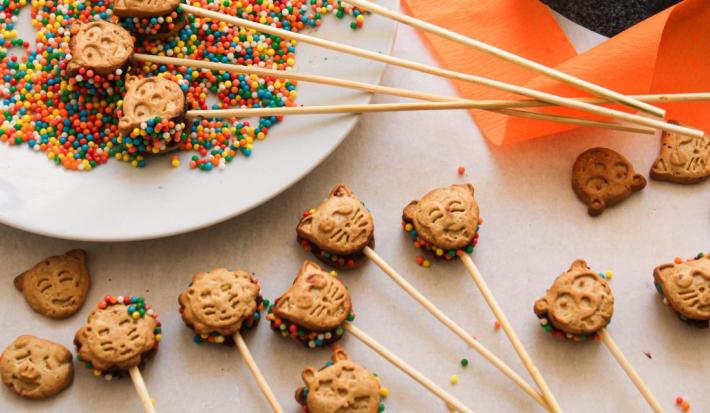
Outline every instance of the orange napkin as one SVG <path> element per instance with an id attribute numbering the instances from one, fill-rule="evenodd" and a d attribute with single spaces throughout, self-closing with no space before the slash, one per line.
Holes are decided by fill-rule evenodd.
<path id="1" fill-rule="evenodd" d="M 427 0 L 403 0 L 405 10 L 413 16 L 488 43 L 617 91 L 628 94 L 702 92 L 710 90 L 710 23 L 710 8 L 705 0 L 687 0 L 635 26 L 582 54 L 577 54 L 546 6 L 536 0 L 446 0 L 444 4 Z M 586 95 L 575 88 L 456 43 L 421 31 L 424 39 L 444 67 L 521 85 L 559 95 L 573 97 Z M 577 127 L 571 125 L 507 117 L 488 112 L 472 111 L 472 115 L 486 137 L 496 144 L 510 143 L 545 136 Z M 683 103 L 664 105 L 669 111 L 669 118 L 710 131 L 710 117 L 701 114 L 710 112 L 710 103 Z M 464 82 L 455 82 L 461 96 L 474 99 L 515 99 L 524 97 Z M 543 108 L 540 112 L 569 115 L 598 119 L 594 115 L 565 108 Z"/>

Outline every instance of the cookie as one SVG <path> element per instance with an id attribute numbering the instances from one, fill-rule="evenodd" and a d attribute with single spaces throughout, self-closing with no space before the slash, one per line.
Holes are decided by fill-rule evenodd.
<path id="1" fill-rule="evenodd" d="M 588 213 L 592 216 L 599 216 L 607 208 L 623 201 L 633 193 L 642 190 L 646 185 L 645 177 L 636 173 L 632 164 L 622 155 L 608 148 L 592 148 L 579 155 L 574 164 L 572 172 L 572 184 L 574 192 L 588 207 Z"/>
<path id="2" fill-rule="evenodd" d="M 660 154 L 651 168 L 650 175 L 653 179 L 683 184 L 690 184 L 700 182 L 710 177 L 710 136 L 706 135 L 702 137 L 689 137 L 663 131 L 662 136 Z"/>
<path id="3" fill-rule="evenodd" d="M 362 252 L 366 246 L 374 249 L 374 220 L 372 215 L 361 200 L 357 198 L 347 186 L 341 184 L 334 187 L 325 201 L 317 209 L 306 211 L 300 221 L 297 227 L 298 242 L 306 249 L 312 251 L 314 255 L 327 264 L 338 267 L 351 268 L 363 263 L 365 258 Z"/>
<path id="4" fill-rule="evenodd" d="M 25 299 L 34 311 L 49 317 L 59 319 L 66 318 L 76 313 L 84 305 L 90 285 L 90 278 L 87 266 L 87 253 L 82 250 L 72 250 L 61 256 L 49 257 L 18 276 L 14 280 L 15 287 L 24 294 Z"/>
<path id="5" fill-rule="evenodd" d="M 312 348 L 328 345 L 340 339 L 344 333 L 343 324 L 347 321 L 353 319 L 350 293 L 342 282 L 333 275 L 323 270 L 316 263 L 306 260 L 303 264 L 291 288 L 280 297 L 269 307 L 267 318 L 271 323 L 272 329 L 278 333 L 292 338 Z"/>
<path id="6" fill-rule="evenodd" d="M 182 318 L 186 325 L 195 331 L 197 342 L 207 341 L 216 343 L 233 344 L 232 336 L 236 333 L 252 328 L 256 325 L 260 317 L 260 313 L 263 309 L 259 283 L 257 278 L 242 270 L 232 271 L 221 268 L 206 272 L 200 272 L 193 276 L 191 285 L 179 295 L 178 301 Z"/>
<path id="7" fill-rule="evenodd" d="M 334 348 L 331 362 L 321 369 L 306 368 L 302 373 L 302 379 L 305 385 L 297 390 L 295 397 L 298 403 L 302 405 L 307 413 L 377 413 L 380 408 L 380 386 L 378 380 L 371 372 L 352 361 L 346 352 L 339 348 Z"/>
<path id="8" fill-rule="evenodd" d="M 126 80 L 126 92 L 124 97 L 118 125 L 119 131 L 123 136 L 128 135 L 135 129 L 140 127 L 142 123 L 152 120 L 158 117 L 179 122 L 184 116 L 186 104 L 185 94 L 178 83 L 161 77 L 139 78 L 129 76 Z"/>
<path id="9" fill-rule="evenodd" d="M 567 334 L 569 338 L 583 336 L 593 335 L 608 325 L 613 314 L 614 298 L 611 290 L 606 280 L 590 269 L 584 260 L 575 260 L 567 271 L 561 274 L 547 291 L 546 295 L 535 302 L 534 307 L 535 314 L 543 320 L 542 326 L 547 330 L 556 329 Z"/>
<path id="10" fill-rule="evenodd" d="M 477 243 L 479 226 L 481 222 L 479 208 L 474 196 L 474 186 L 470 184 L 457 184 L 442 188 L 435 189 L 424 195 L 421 199 L 410 202 L 403 210 L 402 219 L 404 229 L 413 237 L 415 244 L 433 252 L 439 257 L 446 259 L 451 259 L 457 256 L 458 251 L 470 253 Z"/>
<path id="11" fill-rule="evenodd" d="M 168 14 L 179 6 L 181 0 L 113 0 L 113 11 L 116 16 L 123 17 L 156 17 Z"/>
<path id="12" fill-rule="evenodd" d="M 32 399 L 45 399 L 61 392 L 72 384 L 74 373 L 71 353 L 62 345 L 29 335 L 22 335 L 6 348 L 0 357 L 0 373 L 3 383 L 9 387 L 13 392 L 22 397 Z"/>
<path id="13" fill-rule="evenodd" d="M 142 367 L 145 361 L 157 351 L 162 332 L 161 324 L 157 319 L 157 315 L 145 302 L 143 297 L 115 296 L 107 296 L 88 317 L 87 324 L 78 330 L 74 339 L 79 359 L 93 369 L 97 374 L 106 375 L 120 375 L 123 371 L 133 367 Z"/>
<path id="14" fill-rule="evenodd" d="M 664 296 L 666 302 L 683 320 L 699 327 L 707 327 L 710 320 L 710 255 L 700 255 L 694 259 L 681 262 L 660 265 L 654 269 L 654 280 L 659 293 Z"/>
<path id="15" fill-rule="evenodd" d="M 106 75 L 113 73 L 127 63 L 134 51 L 134 41 L 130 33 L 121 26 L 104 21 L 93 21 L 95 22 L 80 24 L 72 36 L 71 43 L 71 53 L 72 57 L 67 66 L 67 70 L 72 74 L 76 73 L 81 69 L 90 69 L 99 74 Z"/>

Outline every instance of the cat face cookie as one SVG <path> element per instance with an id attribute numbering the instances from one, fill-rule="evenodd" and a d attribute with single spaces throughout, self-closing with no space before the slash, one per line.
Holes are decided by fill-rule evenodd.
<path id="1" fill-rule="evenodd" d="M 113 10 L 115 15 L 121 17 L 154 17 L 166 15 L 177 8 L 180 4 L 180 0 L 113 0 Z"/>
<path id="2" fill-rule="evenodd" d="M 574 164 L 572 172 L 572 186 L 577 195 L 588 207 L 588 212 L 592 217 L 602 214 L 605 208 L 620 203 L 633 193 L 642 190 L 646 185 L 646 179 L 641 175 L 636 173 L 633 166 L 624 156 L 610 149 L 604 148 L 592 148 L 579 155 Z"/>
<path id="3" fill-rule="evenodd" d="M 337 185 L 331 192 L 325 202 L 320 205 L 316 210 L 305 213 L 297 227 L 298 241 L 311 250 L 318 258 L 329 264 L 344 267 L 352 267 L 363 260 L 361 252 L 367 246 L 374 247 L 374 221 L 370 212 L 346 185 Z"/>
<path id="4" fill-rule="evenodd" d="M 93 369 L 103 372 L 114 373 L 141 365 L 143 361 L 157 350 L 161 334 L 161 326 L 157 319 L 157 315 L 145 303 L 142 297 L 121 297 L 107 296 L 89 316 L 86 325 L 77 331 L 74 341 L 81 361 L 90 363 Z"/>
<path id="5" fill-rule="evenodd" d="M 146 122 L 157 117 L 164 119 L 178 120 L 183 117 L 186 105 L 185 96 L 181 88 L 176 82 L 160 77 L 140 78 L 128 77 L 126 81 L 126 93 L 123 100 L 122 111 L 118 125 L 120 134 L 127 135 L 136 128 L 140 127 L 141 123 Z"/>
<path id="6" fill-rule="evenodd" d="M 64 346 L 29 335 L 24 335 L 19 337 L 5 349 L 0 358 L 0 373 L 3 383 L 19 396 L 31 399 L 44 399 L 60 393 L 72 383 L 74 374 L 71 354 Z"/>
<path id="7" fill-rule="evenodd" d="M 706 135 L 702 137 L 689 137 L 663 131 L 660 152 L 650 171 L 651 178 L 683 184 L 690 184 L 700 182 L 710 177 L 710 136 Z"/>
<path id="8" fill-rule="evenodd" d="M 380 404 L 379 397 L 380 386 L 378 381 L 372 373 L 350 360 L 349 355 L 337 347 L 333 352 L 332 363 L 319 371 L 312 368 L 306 368 L 302 373 L 302 377 L 305 387 L 298 389 L 296 393 L 296 400 L 311 413 L 378 413 Z"/>
<path id="9" fill-rule="evenodd" d="M 589 268 L 586 262 L 582 260 L 575 260 L 568 271 L 561 274 L 547 291 L 546 295 L 535 302 L 534 311 L 537 316 L 547 320 L 556 328 L 570 334 L 577 335 L 586 335 L 593 334 L 607 326 L 613 314 L 614 298 L 607 282 Z"/>
<path id="10" fill-rule="evenodd" d="M 82 250 L 72 250 L 61 256 L 49 257 L 18 276 L 14 280 L 15 287 L 22 292 L 26 300 L 33 310 L 48 317 L 59 319 L 69 317 L 78 311 L 84 304 L 90 285 L 90 279 L 87 267 L 87 253 Z"/>
<path id="11" fill-rule="evenodd" d="M 251 326 L 261 301 L 259 281 L 253 276 L 242 270 L 232 271 L 220 268 L 211 271 L 198 273 L 193 277 L 191 286 L 180 295 L 178 300 L 181 308 L 182 317 L 185 323 L 199 335 L 208 335 L 216 333 L 223 337 L 230 337 L 241 330 L 247 325 Z"/>
<path id="12" fill-rule="evenodd" d="M 657 287 L 664 296 L 668 304 L 683 318 L 695 321 L 700 321 L 702 325 L 707 326 L 710 319 L 710 255 L 705 255 L 692 260 L 678 263 L 660 265 L 654 269 L 654 280 Z"/>
<path id="13" fill-rule="evenodd" d="M 106 75 L 114 72 L 126 64 L 134 52 L 134 41 L 130 33 L 121 26 L 104 21 L 93 21 L 95 22 L 81 24 L 73 35 L 71 42 L 71 50 L 72 58 L 67 67 L 69 73 L 76 73 L 80 68 L 91 69 L 102 75 Z"/>

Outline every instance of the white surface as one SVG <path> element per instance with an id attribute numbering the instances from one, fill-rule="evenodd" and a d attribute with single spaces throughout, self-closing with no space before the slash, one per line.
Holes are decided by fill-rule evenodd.
<path id="1" fill-rule="evenodd" d="M 116 241 L 146 239 L 177 234 L 214 224 L 235 216 L 264 202 L 287 188 L 314 168 L 344 139 L 355 124 L 357 117 L 353 116 L 294 116 L 271 130 L 266 140 L 255 142 L 252 157 L 237 155 L 224 171 L 215 170 L 209 173 L 189 169 L 188 164 L 193 152 L 180 152 L 181 168 L 170 167 L 170 155 L 148 158 L 146 168 L 141 169 L 113 160 L 89 173 L 70 172 L 49 162 L 43 153 L 30 153 L 26 146 L 15 148 L 0 144 L 0 222 L 40 234 L 64 238 L 94 241 Z M 383 64 L 304 44 L 298 44 L 296 71 L 378 84 L 384 69 Z M 394 40 L 396 24 L 378 16 L 368 19 L 367 30 L 352 31 L 347 20 L 339 21 L 333 16 L 327 16 L 318 31 L 305 31 L 318 37 L 388 54 Z M 370 96 L 363 92 L 302 82 L 298 86 L 298 104 L 316 105 L 368 103 Z M 33 39 L 28 6 L 19 25 L 24 38 Z M 54 219 L 57 215 L 73 216 L 78 207 L 83 218 L 68 226 Z M 105 222 L 107 207 L 113 210 L 111 222 Z M 392 0 L 387 0 L 384 4 L 397 4 Z"/>
<path id="2" fill-rule="evenodd" d="M 590 218 L 570 188 L 569 174 L 576 155 L 594 145 L 606 145 L 625 153 L 644 174 L 658 154 L 658 138 L 584 130 L 499 149 L 484 142 L 467 113 L 460 112 L 368 114 L 353 133 L 315 172 L 261 207 L 212 228 L 161 240 L 111 244 L 67 242 L 29 234 L 0 226 L 0 271 L 5 292 L 0 302 L 2 346 L 19 334 L 31 333 L 71 345 L 73 333 L 82 325 L 89 310 L 105 293 L 143 293 L 158 310 L 166 327 L 161 351 L 145 370 L 146 381 L 162 412 L 240 411 L 266 413 L 270 411 L 235 349 L 193 345 L 192 335 L 177 315 L 177 296 L 195 272 L 219 266 L 242 267 L 258 273 L 266 296 L 272 299 L 282 293 L 291 283 L 305 255 L 295 241 L 294 228 L 302 209 L 317 205 L 335 183 L 348 183 L 366 202 L 376 218 L 377 251 L 439 307 L 527 378 L 504 334 L 493 330 L 493 317 L 460 263 L 436 263 L 428 270 L 413 262 L 418 253 L 399 227 L 401 209 L 407 202 L 435 187 L 468 180 L 475 183 L 485 222 L 474 257 L 501 305 L 567 413 L 649 412 L 641 396 L 600 343 L 573 344 L 548 337 L 538 326 L 531 304 L 576 257 L 585 258 L 597 270 L 613 269 L 616 310 L 610 332 L 669 413 L 678 411 L 673 402 L 677 394 L 688 398 L 695 413 L 710 411 L 707 379 L 710 368 L 709 331 L 689 328 L 663 306 L 652 285 L 652 268 L 678 255 L 686 257 L 708 248 L 710 182 L 686 187 L 651 181 L 646 189 L 597 218 Z M 479 412 L 541 412 L 538 406 L 425 312 L 371 263 L 361 269 L 340 275 L 352 290 L 358 326 Z M 60 323 L 33 314 L 12 286 L 12 278 L 43 257 L 77 247 L 87 248 L 94 282 L 87 305 L 79 315 Z M 74 385 L 56 398 L 43 402 L 22 401 L 5 389 L 0 390 L 0 412 L 41 412 L 140 411 L 139 403 L 128 380 L 105 383 L 78 365 Z M 294 342 L 276 337 L 265 324 L 245 338 L 287 413 L 301 412 L 292 397 L 304 365 L 320 366 L 329 356 L 327 350 L 309 351 Z M 347 337 L 341 342 L 354 359 L 378 373 L 391 392 L 386 412 L 448 413 L 443 404 L 353 338 Z M 452 95 L 448 82 L 397 69 L 388 69 L 384 84 Z M 427 62 L 434 62 L 413 31 L 401 27 L 393 54 Z M 459 385 L 449 385 L 451 374 L 461 375 Z M 465 370 L 457 363 L 464 356 L 472 362 Z M 460 164 L 467 168 L 464 179 L 455 174 Z"/>

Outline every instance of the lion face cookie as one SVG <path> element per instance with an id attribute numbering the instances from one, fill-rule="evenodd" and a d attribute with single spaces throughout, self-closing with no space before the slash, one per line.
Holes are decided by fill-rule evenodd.
<path id="1" fill-rule="evenodd" d="M 614 298 L 607 282 L 589 268 L 584 260 L 575 260 L 568 271 L 561 274 L 547 291 L 546 296 L 535 301 L 534 310 L 535 314 L 543 320 L 543 328 L 547 319 L 553 327 L 571 335 L 591 335 L 606 327 L 610 321 L 613 314 Z"/>
<path id="2" fill-rule="evenodd" d="M 305 387 L 297 390 L 296 395 L 296 400 L 307 409 L 308 413 L 375 413 L 379 411 L 380 401 L 379 396 L 380 386 L 378 381 L 372 373 L 350 360 L 349 355 L 337 347 L 333 352 L 332 363 L 318 371 L 312 368 L 306 368 L 302 373 L 302 377 Z"/>
<path id="3" fill-rule="evenodd" d="M 660 153 L 653 165 L 650 172 L 651 177 L 657 180 L 667 181 L 684 184 L 690 184 L 700 182 L 710 177 L 710 136 L 706 135 L 702 137 L 689 137 L 663 131 Z"/>
<path id="4" fill-rule="evenodd" d="M 78 311 L 84 304 L 90 285 L 90 278 L 87 266 L 87 255 L 85 251 L 79 250 L 72 250 L 61 256 L 49 257 L 15 278 L 14 284 L 17 289 L 22 292 L 26 300 L 33 310 L 48 317 L 59 319 L 69 317 Z"/>
<path id="5" fill-rule="evenodd" d="M 82 68 L 94 70 L 98 74 L 106 75 L 114 72 L 127 63 L 134 51 L 134 42 L 130 33 L 121 26 L 104 21 L 97 21 L 89 23 L 81 24 L 73 35 L 71 42 L 71 50 L 72 58 L 67 67 L 69 72 L 73 73 Z"/>
<path id="6" fill-rule="evenodd" d="M 141 365 L 158 347 L 162 330 L 156 314 L 145 303 L 143 297 L 119 297 L 107 296 L 89 316 L 87 324 L 77 331 L 74 341 L 81 361 L 91 363 L 92 368 L 103 373 L 114 373 Z"/>
<path id="7" fill-rule="evenodd" d="M 654 279 L 656 286 L 667 302 L 684 320 L 693 321 L 699 326 L 707 327 L 710 319 L 710 255 L 704 255 L 692 260 L 673 264 L 666 264 L 656 267 L 654 271 Z"/>
<path id="8" fill-rule="evenodd" d="M 572 182 L 573 188 L 578 197 L 588 206 L 588 213 L 592 216 L 599 216 L 606 207 L 620 203 L 633 193 L 642 190 L 646 185 L 646 179 L 641 175 L 636 173 L 633 166 L 624 156 L 610 149 L 604 148 L 592 148 L 579 155 L 574 164 L 572 174 Z"/>
<path id="9" fill-rule="evenodd" d="M 316 210 L 307 211 L 297 226 L 298 241 L 313 252 L 318 258 L 329 264 L 341 267 L 352 267 L 363 261 L 362 251 L 366 246 L 374 247 L 374 221 L 370 212 L 346 185 L 337 185 L 331 192 L 325 202 L 320 205 Z"/>
<path id="10" fill-rule="evenodd" d="M 22 397 L 33 399 L 44 399 L 60 393 L 72 383 L 74 373 L 71 354 L 64 346 L 29 335 L 24 335 L 19 337 L 5 349 L 0 358 L 0 372 L 3 382 L 14 392 Z"/>
<path id="11" fill-rule="evenodd" d="M 213 338 L 212 341 L 223 342 L 236 333 L 253 326 L 258 319 L 261 301 L 259 281 L 255 277 L 242 270 L 232 271 L 221 268 L 207 272 L 200 272 L 193 277 L 191 286 L 180 295 L 178 300 L 181 308 L 181 312 L 184 322 L 200 336 L 207 338 L 212 337 L 222 337 L 222 339 Z"/>
<path id="12" fill-rule="evenodd" d="M 113 8 L 114 14 L 120 17 L 152 17 L 165 15 L 176 9 L 180 5 L 180 0 L 113 0 Z"/>
<path id="13" fill-rule="evenodd" d="M 159 117 L 163 119 L 179 120 L 184 115 L 186 103 L 184 94 L 181 88 L 176 82 L 160 77 L 141 78 L 129 77 L 126 81 L 126 93 L 123 100 L 122 111 L 118 125 L 120 134 L 127 135 L 136 128 L 139 128 L 142 123 Z"/>

